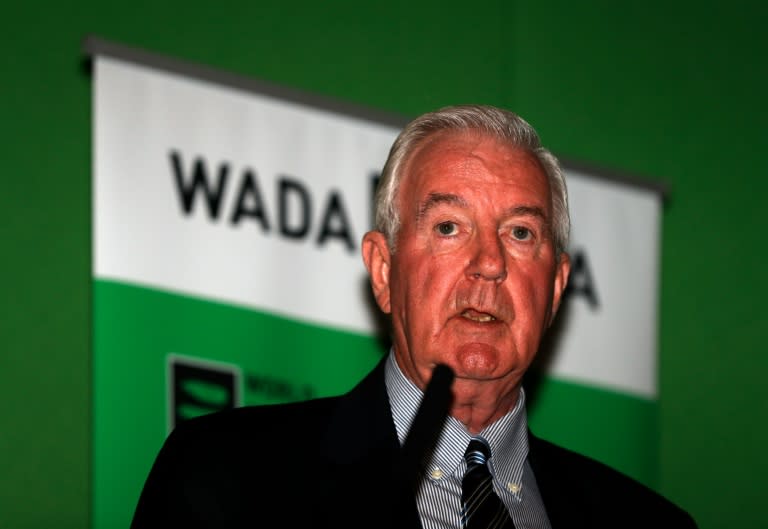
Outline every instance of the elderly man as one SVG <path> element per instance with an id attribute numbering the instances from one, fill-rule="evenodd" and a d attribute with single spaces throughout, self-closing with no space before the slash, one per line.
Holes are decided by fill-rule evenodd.
<path id="1" fill-rule="evenodd" d="M 158 457 L 143 490 L 131 527 L 252 527 L 267 526 L 475 528 L 496 527 L 539 528 L 696 527 L 692 517 L 656 493 L 605 465 L 538 439 L 528 430 L 522 381 L 559 306 L 571 270 L 567 249 L 569 225 L 566 184 L 557 160 L 541 144 L 535 131 L 519 116 L 495 107 L 468 105 L 441 109 L 418 117 L 401 132 L 390 151 L 376 195 L 376 229 L 365 234 L 361 250 L 379 308 L 391 316 L 392 342 L 391 352 L 347 395 L 291 404 L 242 408 L 186 421 L 172 433 Z M 422 413 L 441 372 L 445 409 Z M 429 435 L 417 434 L 426 423 Z"/>

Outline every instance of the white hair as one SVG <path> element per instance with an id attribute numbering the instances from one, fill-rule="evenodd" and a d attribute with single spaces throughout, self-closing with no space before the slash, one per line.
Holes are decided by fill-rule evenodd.
<path id="1" fill-rule="evenodd" d="M 567 250 L 570 228 L 567 189 L 564 174 L 556 157 L 542 145 L 535 129 L 521 117 L 510 111 L 486 105 L 460 105 L 441 108 L 436 111 L 424 114 L 411 121 L 399 134 L 392 146 L 382 172 L 375 196 L 375 228 L 385 234 L 391 250 L 395 252 L 395 240 L 400 224 L 400 213 L 396 204 L 396 196 L 403 177 L 403 170 L 412 153 L 428 136 L 443 131 L 474 131 L 493 137 L 499 141 L 529 152 L 537 158 L 548 178 L 551 191 L 553 217 L 551 229 L 556 255 Z"/>

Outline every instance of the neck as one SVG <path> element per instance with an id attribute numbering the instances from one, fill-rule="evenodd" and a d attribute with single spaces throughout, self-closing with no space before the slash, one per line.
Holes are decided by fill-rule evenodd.
<path id="1" fill-rule="evenodd" d="M 454 387 L 454 399 L 450 409 L 450 414 L 466 426 L 469 432 L 473 435 L 477 434 L 489 425 L 502 417 L 513 409 L 518 401 L 520 389 L 519 385 L 515 386 L 512 391 L 499 393 L 498 388 L 478 388 L 475 382 L 468 388 L 458 380 Z"/>

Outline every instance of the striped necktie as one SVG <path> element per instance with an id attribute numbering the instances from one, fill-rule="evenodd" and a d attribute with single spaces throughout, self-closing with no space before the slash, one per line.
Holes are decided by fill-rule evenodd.
<path id="1" fill-rule="evenodd" d="M 510 515 L 503 503 L 493 490 L 492 477 L 488 468 L 487 462 L 490 457 L 490 449 L 486 442 L 479 438 L 473 438 L 470 442 L 464 456 L 467 463 L 467 470 L 462 482 L 462 528 L 467 529 L 514 529 L 514 525 Z"/>

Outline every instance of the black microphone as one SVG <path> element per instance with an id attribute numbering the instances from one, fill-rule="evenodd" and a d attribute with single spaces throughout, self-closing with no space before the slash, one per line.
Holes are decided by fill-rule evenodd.
<path id="1" fill-rule="evenodd" d="M 451 386 L 455 376 L 451 368 L 443 364 L 438 364 L 433 370 L 431 378 L 425 389 L 423 398 L 414 418 L 402 448 L 402 465 L 403 477 L 413 489 L 419 473 L 419 465 L 427 453 L 433 446 L 441 430 L 452 399 Z"/>

